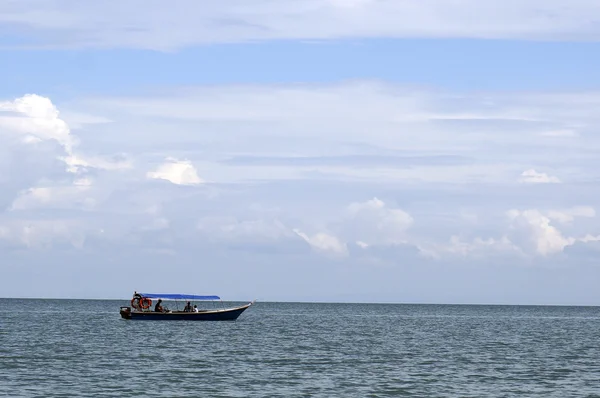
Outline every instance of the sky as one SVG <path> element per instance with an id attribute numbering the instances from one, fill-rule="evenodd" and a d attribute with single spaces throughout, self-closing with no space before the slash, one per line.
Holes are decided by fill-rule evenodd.
<path id="1" fill-rule="evenodd" d="M 600 184 L 600 3 L 594 0 L 300 0 L 162 1 L 96 2 L 35 0 L 28 2 L 0 1 L 0 297 L 81 298 L 129 299 L 134 291 L 220 295 L 224 300 L 577 305 L 600 305 Z"/>

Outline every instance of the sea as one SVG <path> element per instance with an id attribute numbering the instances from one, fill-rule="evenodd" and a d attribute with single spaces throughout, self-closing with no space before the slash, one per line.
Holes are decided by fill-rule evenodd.
<path id="1" fill-rule="evenodd" d="M 119 306 L 128 304 L 128 300 L 70 300 L 0 299 L 0 396 L 17 397 L 600 397 L 600 307 L 452 305 L 295 303 L 257 302 L 234 322 L 135 321 L 120 319 Z"/>

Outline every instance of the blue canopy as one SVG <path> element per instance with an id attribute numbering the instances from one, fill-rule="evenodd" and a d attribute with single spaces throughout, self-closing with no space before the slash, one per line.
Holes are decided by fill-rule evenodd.
<path id="1" fill-rule="evenodd" d="M 139 293 L 144 297 L 155 299 L 162 298 L 160 299 L 183 300 L 220 300 L 220 297 L 215 295 L 204 296 L 198 295 L 174 294 L 159 294 L 143 293 Z"/>

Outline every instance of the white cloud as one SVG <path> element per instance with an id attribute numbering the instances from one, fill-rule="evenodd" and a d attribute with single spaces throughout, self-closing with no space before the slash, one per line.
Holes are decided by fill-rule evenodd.
<path id="1" fill-rule="evenodd" d="M 364 202 L 353 203 L 348 206 L 348 213 L 349 219 L 343 224 L 342 233 L 348 236 L 350 241 L 359 241 L 365 244 L 383 244 L 406 243 L 406 232 L 414 222 L 413 218 L 407 213 L 400 209 L 388 207 L 383 201 L 376 197 Z"/>
<path id="2" fill-rule="evenodd" d="M 6 116 L 0 116 L 0 126 L 13 132 L 20 133 L 23 137 L 23 141 L 29 143 L 36 143 L 45 140 L 54 140 L 61 144 L 67 153 L 71 153 L 74 139 L 66 122 L 59 118 L 59 113 L 57 109 L 48 98 L 33 94 L 29 94 L 11 101 L 0 102 L 0 115 L 4 114 Z"/>
<path id="3" fill-rule="evenodd" d="M 56 245 L 66 244 L 70 248 L 82 248 L 85 242 L 86 231 L 81 221 L 60 219 L 38 220 L 23 219 L 5 222 L 0 225 L 0 239 L 10 243 L 19 247 L 25 247 L 31 249 L 56 249 Z"/>
<path id="4" fill-rule="evenodd" d="M 27 94 L 11 101 L 0 102 L 0 138 L 11 140 L 16 135 L 21 137 L 21 142 L 33 146 L 45 141 L 54 141 L 60 144 L 64 151 L 64 155 L 57 154 L 57 158 L 63 160 L 67 166 L 67 170 L 72 173 L 77 173 L 88 167 L 104 169 L 119 169 L 131 167 L 130 163 L 126 161 L 113 161 L 97 157 L 88 158 L 74 152 L 74 148 L 78 143 L 78 139 L 71 132 L 69 125 L 60 117 L 60 113 L 50 99 L 34 94 Z"/>
<path id="5" fill-rule="evenodd" d="M 451 236 L 448 242 L 423 242 L 424 247 L 421 252 L 430 254 L 435 259 L 445 259 L 446 257 L 456 255 L 473 259 L 485 259 L 502 258 L 507 261 L 520 262 L 540 257 L 547 258 L 564 252 L 566 248 L 571 246 L 578 242 L 596 242 L 597 236 L 587 233 L 570 233 L 562 230 L 552 222 L 557 222 L 565 226 L 570 226 L 572 231 L 576 226 L 574 222 L 575 218 L 586 218 L 595 217 L 595 209 L 588 206 L 577 206 L 572 208 L 542 211 L 537 209 L 530 209 L 524 210 L 512 209 L 506 212 L 509 225 L 501 226 L 494 226 L 490 236 L 485 237 L 479 236 L 471 237 L 474 231 L 466 230 L 464 237 L 459 234 Z"/>
<path id="6" fill-rule="evenodd" d="M 523 255 L 522 250 L 505 235 L 498 238 L 485 238 L 477 237 L 471 240 L 466 240 L 457 235 L 453 235 L 447 244 L 439 245 L 429 251 L 436 259 L 444 258 L 446 254 L 459 255 L 464 257 L 477 258 L 490 258 L 497 254 L 512 254 Z"/>
<path id="7" fill-rule="evenodd" d="M 115 158 L 106 158 L 102 156 L 87 156 L 81 154 L 79 140 L 71 133 L 70 126 L 62 119 L 59 111 L 49 98 L 33 94 L 29 94 L 19 98 L 0 102 L 0 174 L 0 225 L 2 209 L 22 214 L 11 217 L 31 217 L 30 211 L 48 212 L 78 209 L 83 210 L 90 210 L 96 207 L 100 201 L 109 196 L 112 185 L 119 178 L 107 177 L 102 172 L 128 169 L 132 167 L 131 161 L 122 156 Z M 54 235 L 61 232 L 45 226 L 38 226 L 33 233 L 29 229 L 17 230 L 17 235 L 22 236 L 21 241 L 35 232 L 36 240 L 41 240 L 40 235 L 46 233 Z"/>
<path id="8" fill-rule="evenodd" d="M 176 93 L 163 92 L 154 97 L 91 98 L 77 103 L 89 113 L 108 115 L 113 122 L 111 131 L 102 130 L 107 139 L 136 151 L 139 146 L 130 144 L 141 138 L 135 131 L 144 131 L 143 141 L 156 148 L 169 147 L 170 156 L 190 159 L 211 181 L 241 182 L 250 180 L 328 178 L 362 181 L 463 183 L 467 182 L 514 183 L 517 174 L 522 182 L 593 181 L 596 171 L 583 162 L 592 162 L 591 153 L 576 162 L 569 154 L 600 150 L 600 142 L 594 134 L 584 134 L 576 139 L 556 139 L 539 133 L 577 125 L 586 132 L 600 121 L 595 110 L 600 102 L 600 93 L 564 93 L 556 94 L 516 93 L 512 94 L 435 92 L 382 83 L 365 81 L 325 84 L 214 86 L 182 89 Z M 537 171 L 550 166 L 561 178 Z M 131 120 L 139 121 L 131 127 Z"/>
<path id="9" fill-rule="evenodd" d="M 93 225 L 93 237 L 123 244 L 165 244 L 170 251 L 178 241 L 236 245 L 244 250 L 255 244 L 266 251 L 285 246 L 300 253 L 308 246 L 320 253 L 351 258 L 362 250 L 364 258 L 416 253 L 438 258 L 467 256 L 475 259 L 507 253 L 550 257 L 576 242 L 583 243 L 598 235 L 589 219 L 595 215 L 597 190 L 589 191 L 598 179 L 595 154 L 600 142 L 593 133 L 560 140 L 539 133 L 567 128 L 590 130 L 600 122 L 595 110 L 600 100 L 599 94 L 492 94 L 448 93 L 418 90 L 377 82 L 356 82 L 325 85 L 232 86 L 195 88 L 149 97 L 80 99 L 75 114 L 96 115 L 112 124 L 79 122 L 86 139 L 79 143 L 52 103 L 44 98 L 2 102 L 5 111 L 0 123 L 0 163 L 0 182 L 3 187 L 2 207 L 12 210 L 0 222 L 5 234 L 10 223 L 70 211 Z M 557 178 L 536 170 L 552 170 L 566 182 L 541 186 L 517 184 L 514 178 L 525 170 L 524 181 L 551 182 Z M 507 223 L 498 221 L 506 208 L 546 210 L 518 210 Z M 100 128 L 103 143 L 111 142 L 109 150 L 88 137 L 96 137 Z M 62 165 L 60 172 L 40 161 L 53 165 L 50 159 Z M 155 184 L 154 179 L 166 180 L 172 184 Z M 11 234 L 19 237 L 18 228 L 10 227 Z M 119 153 L 119 157 L 105 157 L 105 153 Z M 23 179 L 24 173 L 34 171 L 33 176 Z M 175 185 L 190 185 L 189 189 L 180 189 Z M 15 162 L 29 160 L 16 168 Z"/>
<path id="10" fill-rule="evenodd" d="M 22 190 L 28 189 L 45 180 L 60 179 L 68 178 L 65 163 L 59 159 L 68 154 L 74 141 L 67 126 L 58 116 L 58 112 L 48 99 L 33 95 L 28 95 L 14 100 L 0 102 L 0 209 L 7 207 Z"/>
<path id="11" fill-rule="evenodd" d="M 592 242 L 596 242 L 600 241 L 600 235 L 594 236 L 590 234 L 588 234 L 578 240 L 585 243 Z"/>
<path id="12" fill-rule="evenodd" d="M 348 256 L 348 250 L 346 244 L 342 242 L 336 237 L 328 233 L 320 232 L 310 236 L 303 232 L 294 228 L 294 232 L 303 239 L 314 249 L 319 252 L 336 256 Z"/>
<path id="13" fill-rule="evenodd" d="M 571 129 L 563 129 L 561 130 L 557 130 L 545 131 L 539 134 L 542 136 L 551 137 L 568 137 L 566 138 L 576 137 L 580 135 L 575 130 Z"/>
<path id="14" fill-rule="evenodd" d="M 299 39 L 325 39 L 387 37 L 445 37 L 503 39 L 582 40 L 598 40 L 600 36 L 598 25 L 600 6 L 593 0 L 570 1 L 567 5 L 561 0 L 505 0 L 499 8 L 497 3 L 472 0 L 453 2 L 442 0 L 408 2 L 393 0 L 368 1 L 364 0 L 301 0 L 283 3 L 277 0 L 257 0 L 205 1 L 200 4 L 194 1 L 180 1 L 178 8 L 160 1 L 103 2 L 101 6 L 86 2 L 59 3 L 47 0 L 39 0 L 26 6 L 18 2 L 4 3 L 0 8 L 0 22 L 16 27 L 14 33 L 26 26 L 29 34 L 25 42 L 43 46 L 84 47 L 133 47 L 165 50 L 206 43 L 250 42 L 260 40 Z"/>
<path id="15" fill-rule="evenodd" d="M 210 239 L 216 240 L 233 241 L 275 241 L 293 236 L 291 229 L 287 227 L 280 221 L 276 219 L 255 219 L 241 220 L 235 217 L 204 217 L 198 222 L 197 227 L 202 234 Z"/>
<path id="16" fill-rule="evenodd" d="M 100 157 L 87 157 L 83 158 L 77 155 L 71 154 L 64 157 L 59 157 L 67 164 L 67 171 L 74 173 L 78 173 L 84 171 L 88 168 L 92 168 L 106 170 L 118 170 L 129 169 L 133 167 L 131 159 L 108 159 Z"/>
<path id="17" fill-rule="evenodd" d="M 41 209 L 53 208 L 54 209 L 78 207 L 85 208 L 92 208 L 96 202 L 92 195 L 93 189 L 91 180 L 85 178 L 76 180 L 71 184 L 59 185 L 53 184 L 49 186 L 38 186 L 30 188 L 22 192 L 12 203 L 10 210 Z"/>
<path id="18" fill-rule="evenodd" d="M 547 212 L 547 217 L 553 220 L 555 220 L 561 223 L 570 223 L 577 217 L 581 217 L 592 218 L 596 216 L 595 208 L 588 206 L 578 206 L 569 209 L 559 210 L 551 210 Z"/>
<path id="19" fill-rule="evenodd" d="M 551 176 L 545 173 L 540 173 L 533 169 L 528 169 L 521 174 L 520 182 L 527 183 L 559 183 L 561 182 L 557 177 Z"/>
<path id="20" fill-rule="evenodd" d="M 147 177 L 151 179 L 161 179 L 169 181 L 174 184 L 179 185 L 196 185 L 204 182 L 198 175 L 196 170 L 191 161 L 184 159 L 185 160 L 180 160 L 173 158 L 167 158 L 165 162 L 158 167 L 156 171 L 150 172 L 147 173 Z"/>
<path id="21" fill-rule="evenodd" d="M 555 226 L 551 224 L 551 218 L 545 214 L 536 209 L 526 210 L 522 211 L 514 209 L 507 212 L 509 218 L 514 232 L 513 237 L 518 243 L 527 249 L 530 248 L 538 254 L 545 256 L 561 252 L 568 246 L 572 245 L 580 239 L 573 237 L 566 236 Z M 554 218 L 558 212 L 553 212 Z"/>

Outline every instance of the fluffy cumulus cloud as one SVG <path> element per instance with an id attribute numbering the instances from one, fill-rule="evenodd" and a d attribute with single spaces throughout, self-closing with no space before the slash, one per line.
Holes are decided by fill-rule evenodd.
<path id="1" fill-rule="evenodd" d="M 600 6 L 593 0 L 570 1 L 566 6 L 563 1 L 519 0 L 504 1 L 501 8 L 494 3 L 475 0 L 463 0 L 456 2 L 441 0 L 410 2 L 391 0 L 303 0 L 285 3 L 275 0 L 256 0 L 206 1 L 201 4 L 194 1 L 182 1 L 177 8 L 160 1 L 105 2 L 101 7 L 87 2 L 37 0 L 25 6 L 19 2 L 4 2 L 0 8 L 0 21 L 15 29 L 15 33 L 24 27 L 29 28 L 28 40 L 37 45 L 59 46 L 128 47 L 170 49 L 197 44 L 286 39 L 331 39 L 365 37 L 466 37 L 477 38 L 598 40 L 600 36 L 598 25 Z"/>
<path id="2" fill-rule="evenodd" d="M 197 170 L 189 160 L 180 160 L 173 158 L 167 158 L 165 162 L 158 167 L 156 171 L 147 172 L 147 177 L 151 179 L 159 179 L 166 180 L 177 185 L 194 185 L 202 183 L 203 181 L 198 175 Z"/>
<path id="3" fill-rule="evenodd" d="M 575 239 L 571 237 L 565 237 L 556 226 L 551 225 L 551 220 L 546 216 L 537 210 L 527 210 L 523 211 L 515 210 L 508 211 L 508 217 L 512 220 L 515 231 L 514 235 L 516 236 L 518 240 L 522 240 L 525 247 L 530 247 L 531 250 L 542 255 L 547 255 L 562 251 L 565 247 L 574 243 Z"/>
<path id="4" fill-rule="evenodd" d="M 512 239 L 525 249 L 539 255 L 546 256 L 557 253 L 563 252 L 566 247 L 572 245 L 577 242 L 585 242 L 597 240 L 590 233 L 579 237 L 571 236 L 567 236 L 560 230 L 558 226 L 553 225 L 553 219 L 560 222 L 572 221 L 575 216 L 591 217 L 595 217 L 595 210 L 588 208 L 577 208 L 561 212 L 557 211 L 542 212 L 536 209 L 520 211 L 514 209 L 507 212 L 508 217 L 511 221 L 511 230 Z"/>
<path id="5" fill-rule="evenodd" d="M 4 128 L 8 130 L 22 135 L 22 140 L 27 143 L 36 143 L 45 140 L 54 140 L 61 144 L 69 155 L 70 154 L 73 142 L 73 137 L 68 126 L 63 120 L 59 118 L 59 113 L 57 109 L 48 98 L 43 97 L 33 94 L 29 94 L 11 101 L 0 102 L 0 110 L 5 114 L 0 120 Z"/>
<path id="6" fill-rule="evenodd" d="M 57 108 L 49 98 L 33 94 L 28 94 L 18 98 L 0 102 L 0 152 L 2 160 L 0 164 L 0 223 L 3 239 L 14 245 L 22 244 L 28 247 L 51 247 L 53 242 L 69 242 L 80 248 L 85 238 L 82 219 L 55 217 L 52 212 L 48 221 L 48 211 L 54 212 L 77 209 L 92 209 L 102 195 L 94 181 L 103 170 L 115 171 L 130 168 L 130 162 L 95 156 L 89 157 L 80 151 L 78 138 L 72 134 L 69 126 L 62 118 Z"/>
<path id="7" fill-rule="evenodd" d="M 68 171 L 71 167 L 65 160 L 71 155 L 74 140 L 66 123 L 59 118 L 58 112 L 49 99 L 35 95 L 27 95 L 13 100 L 0 102 L 0 168 L 0 182 L 2 189 L 0 196 L 0 206 L 5 207 L 13 200 L 20 190 L 27 189 L 44 179 L 52 179 L 67 178 Z"/>
<path id="8" fill-rule="evenodd" d="M 348 206 L 348 221 L 345 225 L 344 231 L 349 235 L 362 247 L 374 244 L 386 244 L 405 243 L 407 235 L 406 231 L 414 222 L 413 218 L 406 212 L 398 208 L 390 208 L 381 199 L 375 198 L 362 202 L 357 202 L 353 203 Z"/>
<path id="9" fill-rule="evenodd" d="M 55 158 L 64 162 L 66 171 L 75 174 L 85 172 L 88 168 L 107 169 L 116 169 L 125 168 L 130 165 L 125 161 L 117 161 L 95 157 L 83 157 L 75 151 L 79 140 L 72 134 L 68 124 L 60 116 L 58 109 L 48 98 L 33 94 L 28 94 L 13 100 L 0 102 L 0 135 L 6 142 L 6 149 L 10 145 L 12 150 L 18 145 L 26 146 L 28 150 L 43 147 L 50 148 L 48 144 L 56 143 L 59 147 L 53 152 L 61 155 Z"/>

